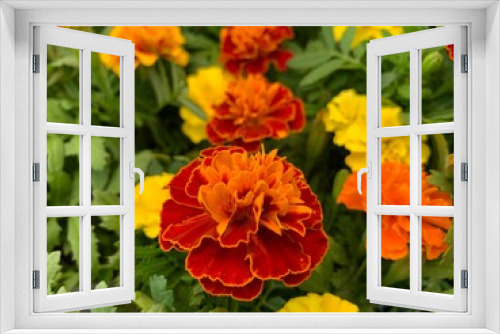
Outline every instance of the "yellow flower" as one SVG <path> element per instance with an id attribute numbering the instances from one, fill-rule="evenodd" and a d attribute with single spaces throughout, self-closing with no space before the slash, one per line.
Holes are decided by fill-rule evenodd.
<path id="1" fill-rule="evenodd" d="M 140 188 L 139 183 L 135 188 L 135 229 L 142 229 L 147 237 L 152 238 L 157 238 L 160 230 L 160 215 L 163 208 L 163 203 L 168 199 L 170 199 L 170 194 L 169 190 L 165 188 L 170 182 L 174 175 L 167 173 L 162 173 L 164 174 L 145 177 L 144 185 L 144 191 L 142 195 L 139 194 Z"/>
<path id="2" fill-rule="evenodd" d="M 213 105 L 220 104 L 224 99 L 227 86 L 232 77 L 222 69 L 215 66 L 200 69 L 194 74 L 187 76 L 188 95 L 191 100 L 198 104 L 204 112 L 207 120 L 203 120 L 192 111 L 186 107 L 180 108 L 180 115 L 184 122 L 183 123 L 181 129 L 186 136 L 188 136 L 193 143 L 198 143 L 207 138 L 205 129 L 206 125 L 211 118 L 214 112 Z"/>
<path id="3" fill-rule="evenodd" d="M 387 31 L 391 35 L 398 35 L 403 33 L 402 27 L 398 26 L 356 26 L 356 32 L 351 45 L 351 49 L 355 48 L 361 42 L 379 38 L 384 37 L 383 31 Z M 349 27 L 345 26 L 332 26 L 334 38 L 337 42 L 341 40 L 345 32 Z"/>
<path id="4" fill-rule="evenodd" d="M 110 36 L 120 38 L 131 40 L 135 45 L 135 65 L 136 69 L 139 65 L 146 66 L 152 66 L 161 56 L 168 61 L 172 61 L 181 66 L 186 66 L 189 59 L 189 54 L 182 48 L 185 41 L 180 28 L 175 26 L 117 26 L 112 29 Z M 106 54 L 100 54 L 101 61 L 118 75 L 120 74 L 120 62 L 119 57 Z"/>
<path id="5" fill-rule="evenodd" d="M 308 293 L 307 295 L 290 299 L 279 312 L 359 312 L 358 307 L 354 304 L 335 295 L 328 293 L 321 295 L 314 293 Z"/>
<path id="6" fill-rule="evenodd" d="M 348 89 L 341 92 L 328 103 L 327 110 L 322 117 L 327 131 L 334 132 L 333 142 L 339 146 L 343 146 L 351 152 L 346 159 L 346 163 L 354 172 L 366 166 L 366 96 L 359 94 L 352 89 Z M 382 139 L 382 145 L 381 149 L 382 153 L 381 162 L 391 161 L 396 162 L 401 162 L 409 165 L 410 157 L 410 144 L 409 137 L 390 137 Z M 386 127 L 402 125 L 400 118 L 401 108 L 397 106 L 382 106 L 382 126 Z M 422 163 L 426 163 L 429 157 L 430 153 L 428 146 L 425 144 L 422 145 Z"/>

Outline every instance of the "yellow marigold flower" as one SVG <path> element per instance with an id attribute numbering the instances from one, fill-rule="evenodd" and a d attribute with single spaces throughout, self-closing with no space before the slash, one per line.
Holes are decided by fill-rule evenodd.
<path id="1" fill-rule="evenodd" d="M 387 31 L 391 35 L 398 35 L 403 33 L 402 27 L 398 26 L 356 26 L 356 32 L 351 45 L 351 49 L 355 48 L 358 45 L 363 41 L 381 38 L 384 37 L 383 31 Z M 348 26 L 332 26 L 334 38 L 337 42 L 341 40 Z"/>
<path id="2" fill-rule="evenodd" d="M 321 295 L 314 293 L 308 293 L 307 295 L 290 299 L 279 312 L 359 312 L 358 307 L 354 304 L 335 295 L 328 293 Z"/>
<path id="3" fill-rule="evenodd" d="M 337 146 L 343 146 L 350 151 L 350 155 L 346 159 L 346 163 L 354 172 L 366 166 L 366 96 L 359 94 L 353 89 L 349 89 L 341 92 L 327 104 L 327 110 L 322 117 L 327 131 L 335 133 L 333 141 Z M 410 157 L 410 142 L 409 137 L 391 137 L 382 139 L 382 153 L 381 162 L 391 161 L 396 162 L 401 162 L 409 165 Z M 391 126 L 398 126 L 402 125 L 400 118 L 401 110 L 400 106 L 382 106 L 382 126 L 386 127 Z M 425 143 L 422 147 L 422 163 L 426 163 L 429 157 L 430 153 L 428 146 Z"/>
<path id="4" fill-rule="evenodd" d="M 221 68 L 216 66 L 199 69 L 195 74 L 187 76 L 188 95 L 190 99 L 199 105 L 206 115 L 206 120 L 202 119 L 185 106 L 180 109 L 180 115 L 184 122 L 183 123 L 181 129 L 186 136 L 194 143 L 198 143 L 207 138 L 205 129 L 206 125 L 214 113 L 213 106 L 221 103 L 224 99 L 227 86 L 232 77 Z"/>
<path id="5" fill-rule="evenodd" d="M 139 65 L 146 66 L 152 66 L 160 57 L 173 62 L 181 66 L 186 66 L 189 59 L 189 54 L 182 48 L 185 41 L 180 28 L 176 26 L 117 26 L 112 29 L 110 36 L 120 38 L 131 40 L 135 45 L 135 65 L 136 69 Z M 120 74 L 120 66 L 119 57 L 106 54 L 100 54 L 101 61 L 118 75 Z"/>
<path id="6" fill-rule="evenodd" d="M 135 190 L 135 230 L 142 228 L 146 236 L 150 238 L 157 238 L 160 230 L 160 215 L 163 208 L 163 203 L 170 198 L 170 192 L 166 187 L 170 182 L 174 175 L 167 173 L 162 173 L 164 174 L 145 177 L 144 185 L 144 191 L 142 195 L 139 195 L 140 185 L 136 185 Z"/>

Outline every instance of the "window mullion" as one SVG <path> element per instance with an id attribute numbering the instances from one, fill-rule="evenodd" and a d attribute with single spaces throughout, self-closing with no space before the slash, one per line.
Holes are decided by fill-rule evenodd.
<path id="1" fill-rule="evenodd" d="M 410 217 L 410 290 L 412 294 L 419 290 L 419 280 L 421 249 L 420 240 L 419 217 L 411 210 Z M 420 60 L 419 62 L 420 53 L 418 49 L 410 49 L 410 125 L 412 129 L 418 125 L 419 121 L 420 107 L 419 95 L 420 87 Z M 410 135 L 410 207 L 416 207 L 420 201 L 419 191 L 420 185 L 420 161 L 419 136 L 412 131 Z"/>
<path id="2" fill-rule="evenodd" d="M 80 236 L 81 259 L 80 264 L 80 273 L 82 284 L 82 292 L 90 293 L 91 289 L 91 216 L 89 211 L 82 217 L 82 232 Z M 82 108 L 81 113 L 82 121 L 82 125 L 89 128 L 91 124 L 91 53 L 89 48 L 85 48 L 83 51 L 82 67 L 80 72 L 82 77 L 81 86 L 82 84 Z M 82 175 L 81 180 L 82 197 L 81 202 L 84 207 L 90 208 L 91 204 L 91 134 L 88 132 L 81 137 L 82 138 L 81 173 Z"/>

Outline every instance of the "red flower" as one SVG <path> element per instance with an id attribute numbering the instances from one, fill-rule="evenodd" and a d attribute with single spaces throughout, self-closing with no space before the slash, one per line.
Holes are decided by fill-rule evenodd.
<path id="1" fill-rule="evenodd" d="M 319 201 L 307 184 L 302 173 L 285 159 L 276 156 L 277 152 L 251 154 L 238 147 L 219 147 L 203 150 L 201 155 L 181 170 L 169 184 L 171 198 L 165 202 L 161 216 L 161 228 L 159 242 L 163 250 L 169 251 L 173 248 L 189 253 L 186 259 L 186 268 L 208 293 L 220 296 L 230 296 L 239 300 L 252 300 L 260 294 L 265 280 L 282 280 L 286 286 L 297 286 L 309 277 L 312 271 L 321 261 L 328 247 L 328 239 L 322 227 L 322 210 Z"/>
<path id="2" fill-rule="evenodd" d="M 448 45 L 446 45 L 445 48 L 448 53 L 449 58 L 453 61 L 454 59 L 454 45 L 452 44 Z"/>
<path id="3" fill-rule="evenodd" d="M 293 38 L 293 32 L 291 28 L 283 26 L 277 27 L 251 26 L 233 26 L 221 29 L 221 61 L 226 67 L 228 71 L 234 74 L 242 72 L 253 73 L 262 73 L 267 72 L 270 61 L 274 63 L 278 69 L 282 71 L 286 69 L 286 63 L 293 56 L 291 52 L 283 49 L 282 44 L 284 40 Z"/>
<path id="4" fill-rule="evenodd" d="M 278 83 L 270 83 L 261 75 L 250 75 L 246 78 L 241 77 L 229 83 L 224 100 L 219 104 L 214 106 L 214 114 L 206 127 L 208 138 L 213 144 L 222 144 L 229 143 L 243 147 L 251 152 L 259 149 L 261 139 L 268 137 L 279 139 L 285 138 L 293 131 L 300 131 L 304 128 L 306 120 L 302 101 L 294 96 L 288 88 Z"/>

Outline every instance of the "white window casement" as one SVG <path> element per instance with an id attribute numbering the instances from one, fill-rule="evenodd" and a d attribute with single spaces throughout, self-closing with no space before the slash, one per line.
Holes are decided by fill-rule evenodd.
<path id="1" fill-rule="evenodd" d="M 500 95 L 500 7 L 497 1 L 426 2 L 407 1 L 396 4 L 386 1 L 301 1 L 293 2 L 276 0 L 270 2 L 162 1 L 86 1 L 64 2 L 42 1 L 4 1 L 0 3 L 0 294 L 0 333 L 109 333 L 116 332 L 139 333 L 231 333 L 235 332 L 288 333 L 500 333 L 500 231 L 498 223 L 500 216 L 500 175 L 497 170 L 500 160 Z M 420 124 L 417 112 L 413 113 L 411 124 L 401 135 L 412 136 L 412 189 L 418 189 L 418 136 L 435 132 L 463 134 L 463 145 L 455 148 L 455 154 L 464 154 L 455 160 L 455 175 L 460 175 L 459 162 L 469 162 L 469 181 L 465 184 L 455 180 L 461 188 L 463 199 L 455 198 L 454 206 L 447 208 L 427 208 L 418 204 L 418 190 L 413 192 L 410 208 L 386 208 L 377 204 L 378 158 L 370 149 L 367 161 L 372 161 L 373 173 L 368 185 L 369 200 L 372 204 L 369 249 L 377 242 L 377 215 L 396 213 L 401 210 L 412 216 L 411 251 L 411 290 L 404 296 L 394 297 L 385 291 L 377 292 L 377 259 L 371 260 L 369 274 L 375 277 L 368 289 L 368 298 L 377 303 L 415 305 L 423 309 L 438 309 L 450 312 L 399 314 L 220 314 L 80 314 L 45 312 L 77 308 L 84 305 L 70 302 L 62 308 L 38 302 L 32 287 L 32 270 L 45 262 L 34 255 L 37 245 L 35 236 L 37 209 L 50 213 L 44 202 L 36 206 L 36 186 L 31 177 L 38 135 L 46 141 L 47 129 L 38 129 L 36 118 L 36 83 L 31 68 L 36 26 L 199 25 L 341 25 L 407 25 L 446 26 L 443 31 L 454 31 L 453 35 L 435 43 L 434 37 L 426 38 L 423 44 L 415 43 L 403 51 L 404 43 L 394 42 L 395 49 L 387 53 L 412 52 L 412 71 L 418 74 L 418 49 L 452 44 L 469 57 L 468 74 L 460 76 L 458 60 L 455 67 L 455 120 L 453 124 L 439 127 Z M 455 225 L 462 228 L 455 231 L 455 291 L 460 291 L 444 302 L 433 296 L 419 297 L 419 217 L 423 215 L 438 215 L 454 217 Z M 122 214 L 124 225 L 131 209 L 123 188 L 120 208 L 93 208 L 83 199 L 73 214 L 81 218 L 82 243 L 85 243 L 85 216 L 96 210 L 106 210 L 105 214 Z M 81 129 L 60 128 L 82 137 L 81 152 L 85 154 L 85 136 L 92 135 L 92 126 L 82 118 Z M 383 137 L 396 130 L 381 129 L 377 135 L 377 114 L 370 114 L 374 136 Z M 122 187 L 130 180 L 128 176 L 130 159 L 122 157 Z M 457 289 L 462 268 L 468 270 L 469 289 Z M 391 38 L 372 43 L 373 62 L 385 43 L 391 43 Z M 412 87 L 412 110 L 418 110 L 418 80 Z M 130 145 L 124 142 L 132 135 L 120 134 L 124 156 Z M 125 52 L 101 51 L 122 56 L 122 66 L 126 56 Z M 130 290 L 126 298 L 116 297 L 111 303 L 130 300 Z M 82 44 L 70 46 L 84 51 L 89 46 Z M 86 305 L 107 303 L 102 300 L 93 300 Z M 91 297 L 91 291 L 83 285 L 82 291 Z M 124 122 L 118 132 L 131 128 Z M 87 269 L 82 268 L 82 283 Z M 378 96 L 381 92 L 376 91 L 369 96 Z"/>

